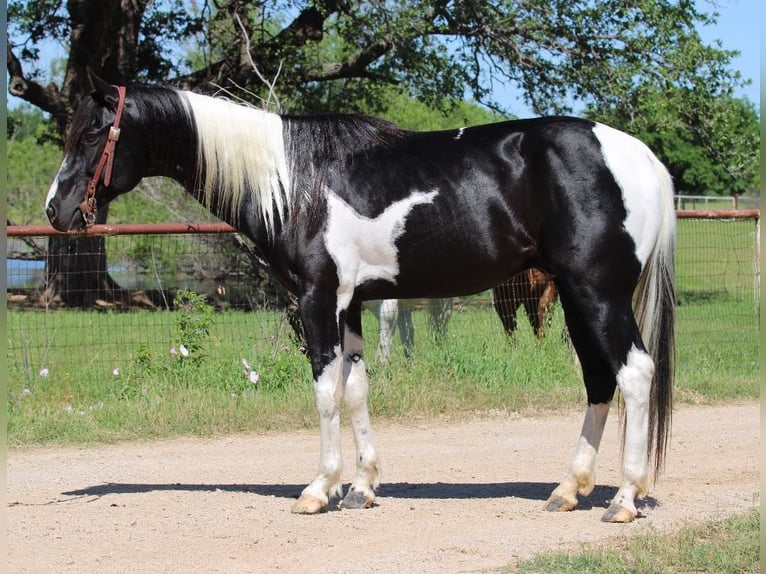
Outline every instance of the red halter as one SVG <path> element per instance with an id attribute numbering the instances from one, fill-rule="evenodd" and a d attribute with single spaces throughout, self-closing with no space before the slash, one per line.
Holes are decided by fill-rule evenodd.
<path id="1" fill-rule="evenodd" d="M 95 172 L 87 187 L 87 192 L 85 200 L 79 205 L 84 218 L 86 228 L 91 226 L 95 223 L 96 211 L 96 201 L 95 197 L 97 184 L 105 167 L 104 178 L 104 186 L 108 187 L 110 184 L 112 172 L 114 152 L 115 146 L 120 136 L 120 130 L 119 126 L 125 101 L 125 86 L 114 86 L 118 91 L 119 98 L 113 124 L 110 128 L 107 142 Z"/>

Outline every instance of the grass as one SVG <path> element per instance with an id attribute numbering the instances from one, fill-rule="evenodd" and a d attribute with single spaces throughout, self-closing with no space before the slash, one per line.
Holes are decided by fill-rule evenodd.
<path id="1" fill-rule="evenodd" d="M 103 442 L 184 435 L 212 435 L 234 432 L 313 427 L 316 421 L 308 360 L 290 337 L 291 330 L 280 314 L 266 311 L 250 313 L 232 311 L 213 314 L 208 330 L 187 358 L 169 348 L 181 346 L 180 325 L 173 312 L 106 313 L 74 311 L 32 312 L 8 311 L 9 345 L 17 359 L 9 362 L 8 427 L 9 445 Z M 548 338 L 537 340 L 525 320 L 513 340 L 506 337 L 491 307 L 467 305 L 454 311 L 447 337 L 437 342 L 428 336 L 427 315 L 419 310 L 414 313 L 416 337 L 413 361 L 407 361 L 397 345 L 389 364 L 378 364 L 372 356 L 377 343 L 374 317 L 365 315 L 371 394 L 371 413 L 375 418 L 401 419 L 409 417 L 458 416 L 491 409 L 519 412 L 560 409 L 582 404 L 585 389 L 564 336 L 563 312 L 557 307 Z M 759 395 L 757 329 L 749 333 L 729 322 L 736 303 L 715 322 L 723 332 L 716 331 L 712 322 L 701 319 L 706 328 L 698 332 L 679 329 L 676 395 L 679 401 L 692 403 L 754 398 Z M 703 311 L 694 306 L 680 307 L 678 325 L 699 324 Z M 260 376 L 255 386 L 245 374 L 242 359 Z M 40 374 L 41 365 L 49 368 L 46 377 Z"/>
<path id="2" fill-rule="evenodd" d="M 706 572 L 718 574 L 744 574 L 760 572 L 760 513 L 757 508 L 744 513 L 720 520 L 688 525 L 671 534 L 654 531 L 647 533 L 610 541 L 610 547 L 589 545 L 578 551 L 570 552 L 542 553 L 532 559 L 502 570 L 510 574 L 669 574 L 699 572 Z"/>

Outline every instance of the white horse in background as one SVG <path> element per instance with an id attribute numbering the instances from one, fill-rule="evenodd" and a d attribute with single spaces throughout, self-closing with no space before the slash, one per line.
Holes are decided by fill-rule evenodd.
<path id="1" fill-rule="evenodd" d="M 453 299 L 447 298 L 445 299 L 396 299 L 376 300 L 365 302 L 364 306 L 374 313 L 379 323 L 379 341 L 376 356 L 377 361 L 381 363 L 388 363 L 393 344 L 395 325 L 397 325 L 405 356 L 408 360 L 412 358 L 412 350 L 414 343 L 414 325 L 412 319 L 412 309 L 425 306 L 430 312 L 430 326 L 431 332 L 435 337 L 440 338 L 446 335 L 448 322 L 451 316 L 453 305 Z"/>

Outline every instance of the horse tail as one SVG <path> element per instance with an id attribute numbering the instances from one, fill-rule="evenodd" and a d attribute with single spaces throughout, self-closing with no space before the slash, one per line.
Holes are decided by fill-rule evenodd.
<path id="1" fill-rule="evenodd" d="M 651 386 L 649 412 L 649 455 L 654 454 L 654 470 L 655 476 L 663 469 L 671 424 L 675 350 L 675 260 L 676 220 L 673 199 L 673 185 L 671 177 L 664 165 L 651 153 L 653 164 L 657 174 L 659 186 L 660 225 L 654 248 L 642 272 L 635 294 L 635 315 L 642 339 L 655 365 L 655 370 Z"/>

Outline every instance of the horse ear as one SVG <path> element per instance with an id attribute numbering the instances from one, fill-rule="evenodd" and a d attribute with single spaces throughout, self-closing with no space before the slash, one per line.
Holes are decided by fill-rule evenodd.
<path id="1" fill-rule="evenodd" d="M 88 76 L 95 93 L 96 97 L 102 101 L 113 110 L 116 110 L 119 99 L 119 94 L 116 87 L 108 83 L 95 74 L 92 70 L 88 69 Z"/>

